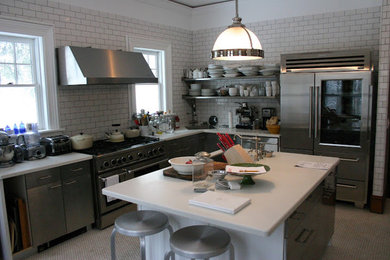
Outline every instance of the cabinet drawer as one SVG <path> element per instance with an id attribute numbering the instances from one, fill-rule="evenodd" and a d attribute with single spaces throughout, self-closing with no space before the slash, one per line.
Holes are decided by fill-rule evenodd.
<path id="1" fill-rule="evenodd" d="M 65 180 L 76 177 L 89 174 L 90 172 L 90 161 L 85 161 L 81 162 L 68 165 L 62 166 L 61 169 L 61 176 L 63 180 Z"/>
<path id="2" fill-rule="evenodd" d="M 365 195 L 366 186 L 365 188 L 365 182 L 356 181 L 343 179 L 338 177 L 336 187 L 336 199 L 346 201 L 364 201 L 366 200 Z"/>
<path id="3" fill-rule="evenodd" d="M 51 169 L 45 170 L 28 174 L 26 176 L 26 183 L 27 189 L 47 184 L 56 182 L 60 180 L 60 169 L 58 168 L 53 168 Z"/>

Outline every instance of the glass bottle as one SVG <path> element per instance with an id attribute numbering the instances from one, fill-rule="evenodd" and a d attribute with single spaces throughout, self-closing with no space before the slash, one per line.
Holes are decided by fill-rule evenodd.
<path id="1" fill-rule="evenodd" d="M 206 152 L 200 152 L 196 154 L 195 153 L 196 159 L 194 159 L 192 163 L 193 165 L 192 174 L 193 188 L 194 192 L 206 192 L 213 185 L 212 180 L 212 173 L 214 169 L 214 162 L 213 160 L 209 158 L 210 154 Z"/>

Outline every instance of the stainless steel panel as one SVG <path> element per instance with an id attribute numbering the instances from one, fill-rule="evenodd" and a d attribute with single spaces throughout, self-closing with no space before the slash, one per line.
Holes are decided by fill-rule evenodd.
<path id="1" fill-rule="evenodd" d="M 336 186 L 337 188 L 337 194 L 336 198 L 337 200 L 348 201 L 362 204 L 364 205 L 367 201 L 366 197 L 367 191 L 367 186 L 365 182 L 361 181 L 357 181 L 339 178 L 338 177 Z"/>
<path id="2" fill-rule="evenodd" d="M 60 181 L 28 189 L 27 191 L 28 199 L 28 204 L 30 219 L 33 246 L 37 246 L 64 235 L 66 232 L 64 209 L 62 201 L 62 186 Z"/>
<path id="3" fill-rule="evenodd" d="M 60 85 L 75 85 L 98 84 L 122 84 L 145 83 L 157 83 L 158 79 L 153 74 L 150 68 L 141 53 L 120 51 L 89 48 L 69 46 L 64 46 L 57 49 Z"/>
<path id="4" fill-rule="evenodd" d="M 340 162 L 338 166 L 338 173 L 337 177 L 339 178 L 355 180 L 364 181 L 368 181 L 369 159 L 367 153 L 340 153 L 325 151 L 327 152 L 316 152 L 315 155 L 327 156 L 340 158 Z"/>
<path id="5" fill-rule="evenodd" d="M 68 165 L 62 166 L 61 169 L 61 176 L 62 180 L 65 180 L 80 176 L 84 175 L 89 174 L 91 173 L 90 166 L 90 161 L 85 161 L 81 162 Z"/>
<path id="6" fill-rule="evenodd" d="M 63 197 L 65 213 L 66 221 L 66 227 L 67 233 L 69 233 L 85 226 L 92 224 L 94 221 L 94 213 L 93 206 L 92 189 L 91 178 L 89 174 L 85 174 L 71 179 L 63 180 Z"/>
<path id="7" fill-rule="evenodd" d="M 60 179 L 60 169 L 58 168 L 51 168 L 53 169 L 44 170 L 26 175 L 26 183 L 27 189 L 43 185 L 50 183 L 58 182 Z"/>
<path id="8" fill-rule="evenodd" d="M 281 78 L 280 82 L 281 88 L 281 150 L 286 149 L 292 149 L 313 150 L 313 140 L 311 136 L 309 139 L 309 134 L 311 130 L 309 126 L 311 119 L 310 111 L 313 111 L 311 98 L 313 98 L 311 89 L 314 83 L 314 74 L 310 73 L 302 73 L 298 74 L 281 74 Z"/>

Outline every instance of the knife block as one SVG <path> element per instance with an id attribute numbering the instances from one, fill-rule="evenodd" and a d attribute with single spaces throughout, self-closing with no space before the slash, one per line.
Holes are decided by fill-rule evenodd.
<path id="1" fill-rule="evenodd" d="M 243 163 L 254 163 L 254 161 L 250 155 L 243 149 L 241 145 L 238 144 L 233 146 L 224 152 L 224 155 L 226 159 L 228 164 Z"/>

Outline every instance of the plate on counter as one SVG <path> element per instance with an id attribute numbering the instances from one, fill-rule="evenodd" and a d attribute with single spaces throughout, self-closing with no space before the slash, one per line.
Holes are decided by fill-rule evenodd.
<path id="1" fill-rule="evenodd" d="M 238 163 L 236 164 L 227 165 L 226 167 L 226 171 L 228 174 L 235 175 L 257 175 L 264 174 L 270 170 L 270 167 L 266 165 L 262 164 L 252 163 Z"/>

